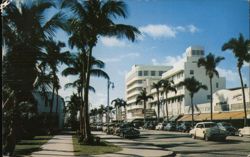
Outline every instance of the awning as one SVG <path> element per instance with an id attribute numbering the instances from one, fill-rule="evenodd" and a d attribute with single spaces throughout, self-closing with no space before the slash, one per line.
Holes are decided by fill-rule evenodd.
<path id="1" fill-rule="evenodd" d="M 227 112 L 213 113 L 213 120 L 228 120 L 233 119 L 231 120 L 236 119 L 243 119 L 244 117 L 244 112 L 242 111 L 239 111 L 235 112 Z M 201 121 L 210 120 L 210 113 L 203 113 L 199 114 L 195 114 L 194 116 L 194 120 L 197 121 Z M 185 115 L 178 120 L 179 121 L 192 121 L 192 116 L 191 114 L 187 114 Z M 249 115 L 250 111 L 248 111 L 248 113 Z"/>

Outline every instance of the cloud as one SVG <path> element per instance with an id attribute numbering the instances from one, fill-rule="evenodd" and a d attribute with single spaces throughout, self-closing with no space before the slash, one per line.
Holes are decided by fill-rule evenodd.
<path id="1" fill-rule="evenodd" d="M 167 56 L 165 57 L 163 62 L 156 61 L 158 60 L 154 58 L 151 61 L 153 65 L 159 65 L 174 66 L 176 68 L 183 66 L 185 61 L 186 61 L 186 53 L 181 54 L 183 55 L 173 56 Z"/>
<path id="2" fill-rule="evenodd" d="M 139 27 L 139 29 L 142 33 L 142 34 L 139 38 L 139 40 L 143 40 L 144 39 L 146 35 L 155 38 L 153 39 L 162 38 L 172 38 L 176 37 L 177 32 L 178 33 L 185 32 L 193 33 L 198 32 L 199 29 L 195 26 L 191 24 L 186 26 L 175 26 L 177 27 L 167 25 L 165 24 L 150 24 L 148 25 Z"/>
<path id="3" fill-rule="evenodd" d="M 134 53 L 129 53 L 122 55 L 116 57 L 103 59 L 103 61 L 108 63 L 109 61 L 109 63 L 112 62 L 119 62 L 126 58 L 133 58 L 141 56 L 140 55 L 140 53 L 136 53 L 138 52 Z"/>
<path id="4" fill-rule="evenodd" d="M 111 47 L 125 47 L 126 45 L 127 44 L 123 41 L 116 39 L 118 38 L 112 37 L 101 37 L 100 40 L 104 46 Z"/>
<path id="5" fill-rule="evenodd" d="M 218 67 L 216 68 L 219 73 L 220 78 L 221 77 L 225 77 L 227 82 L 226 83 L 228 87 L 226 88 L 235 87 L 239 87 L 240 85 L 240 80 L 239 75 L 237 71 L 229 70 L 231 69 L 226 69 Z M 247 84 L 248 83 L 247 79 L 244 75 L 245 74 L 241 74 L 243 75 L 243 79 L 244 84 Z"/>

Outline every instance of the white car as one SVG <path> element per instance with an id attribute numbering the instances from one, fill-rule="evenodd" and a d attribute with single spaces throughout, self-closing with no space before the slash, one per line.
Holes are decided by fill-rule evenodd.
<path id="1" fill-rule="evenodd" d="M 244 136 L 250 136 L 250 127 L 245 127 L 240 129 L 239 130 L 239 136 L 243 137 Z"/>
<path id="2" fill-rule="evenodd" d="M 189 134 L 195 139 L 196 138 L 201 138 L 206 140 L 206 141 L 210 140 L 215 139 L 225 140 L 227 136 L 227 132 L 219 128 L 217 124 L 213 122 L 200 122 L 195 125 L 194 129 L 190 130 Z"/>
<path id="3" fill-rule="evenodd" d="M 163 130 L 163 126 L 164 127 L 163 123 L 158 123 L 158 124 L 155 128 L 155 130 Z"/>

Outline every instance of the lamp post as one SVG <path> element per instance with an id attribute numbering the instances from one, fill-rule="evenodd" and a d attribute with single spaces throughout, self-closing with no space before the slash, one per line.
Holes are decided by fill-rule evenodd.
<path id="1" fill-rule="evenodd" d="M 114 88 L 114 83 L 109 80 L 111 79 L 108 79 L 107 82 L 107 119 L 106 117 L 108 125 L 110 120 L 109 117 L 110 112 L 109 109 L 109 90 L 111 85 L 112 89 Z"/>

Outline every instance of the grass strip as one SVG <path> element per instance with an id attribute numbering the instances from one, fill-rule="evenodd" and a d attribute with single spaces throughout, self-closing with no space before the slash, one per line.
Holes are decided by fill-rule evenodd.
<path id="1" fill-rule="evenodd" d="M 91 155 L 95 155 L 108 153 L 112 153 L 117 152 L 122 150 L 122 148 L 118 146 L 116 146 L 110 143 L 103 141 L 101 141 L 99 145 L 82 145 L 78 143 L 78 139 L 76 135 L 73 135 L 73 141 L 74 151 L 74 155 L 78 156 Z"/>
<path id="2" fill-rule="evenodd" d="M 41 146 L 46 143 L 54 136 L 49 136 L 45 135 L 47 136 L 36 136 L 32 139 L 28 140 L 22 140 L 16 144 L 15 151 L 14 155 L 15 154 L 17 156 L 23 156 L 30 155 L 32 152 L 41 150 Z"/>

